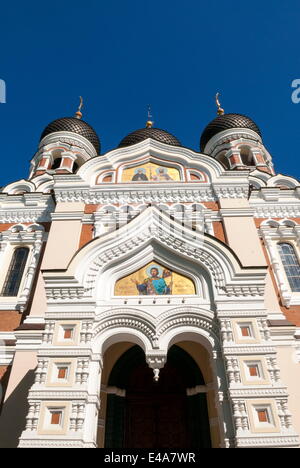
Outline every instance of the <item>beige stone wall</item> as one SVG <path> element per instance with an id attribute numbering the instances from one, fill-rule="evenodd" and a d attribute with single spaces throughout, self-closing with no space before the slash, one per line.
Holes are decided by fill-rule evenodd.
<path id="1" fill-rule="evenodd" d="M 265 294 L 265 306 L 269 313 L 272 312 L 282 314 L 281 310 L 273 283 L 270 272 L 268 271 L 266 279 Z"/>
<path id="2" fill-rule="evenodd" d="M 238 213 L 250 209 L 248 200 L 244 199 L 220 199 L 220 206 L 224 224 L 226 237 L 228 244 L 238 256 L 243 266 L 266 266 L 266 263 L 262 249 L 253 217 L 249 214 L 233 216 L 235 211 Z"/>
<path id="3" fill-rule="evenodd" d="M 289 395 L 288 402 L 288 408 L 292 415 L 292 423 L 297 433 L 300 434 L 300 364 L 296 360 L 295 353 L 295 349 L 291 347 L 277 347 L 278 357 L 278 364 L 280 369 L 280 373 L 283 384 L 287 386 Z"/>
<path id="4" fill-rule="evenodd" d="M 42 270 L 53 269 L 66 269 L 71 259 L 78 249 L 81 232 L 81 221 L 80 217 L 84 212 L 84 203 L 78 202 L 73 203 L 58 203 L 56 209 L 55 213 L 66 214 L 66 219 L 53 221 L 51 227 L 42 265 Z M 70 220 L 67 215 L 72 215 Z M 78 216 L 79 219 L 71 219 L 76 218 Z"/>
<path id="5" fill-rule="evenodd" d="M 35 291 L 35 292 L 30 310 L 30 316 L 37 316 L 41 317 L 45 315 L 46 310 L 47 306 L 47 301 L 44 282 L 41 271 L 39 271 L 38 276 L 37 285 Z"/>

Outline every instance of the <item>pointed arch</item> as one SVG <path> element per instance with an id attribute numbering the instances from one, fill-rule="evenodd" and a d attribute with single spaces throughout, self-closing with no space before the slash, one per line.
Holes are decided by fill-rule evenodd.
<path id="1" fill-rule="evenodd" d="M 92 240 L 75 254 L 66 271 L 53 275 L 47 272 L 44 276 L 47 283 L 47 276 L 59 278 L 72 288 L 76 287 L 82 288 L 74 294 L 96 298 L 102 281 L 105 288 L 105 274 L 108 270 L 113 268 L 117 269 L 126 263 L 130 264 L 132 258 L 139 259 L 141 267 L 146 260 L 158 259 L 167 265 L 172 261 L 176 270 L 183 263 L 188 267 L 200 270 L 207 273 L 215 298 L 219 295 L 263 296 L 267 267 L 243 267 L 236 254 L 225 244 L 211 235 L 193 230 L 171 218 L 165 213 L 152 206 L 148 208 L 127 224 L 115 231 L 106 233 Z M 55 283 L 51 282 L 51 288 L 55 289 Z"/>

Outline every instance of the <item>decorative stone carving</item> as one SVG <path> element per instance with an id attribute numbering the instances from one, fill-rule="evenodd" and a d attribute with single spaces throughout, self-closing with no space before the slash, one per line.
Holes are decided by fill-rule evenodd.
<path id="1" fill-rule="evenodd" d="M 166 355 L 160 354 L 156 354 L 152 355 L 148 355 L 146 356 L 146 360 L 149 366 L 149 367 L 153 369 L 154 376 L 154 380 L 157 382 L 159 378 L 160 369 L 163 368 L 167 358 Z"/>

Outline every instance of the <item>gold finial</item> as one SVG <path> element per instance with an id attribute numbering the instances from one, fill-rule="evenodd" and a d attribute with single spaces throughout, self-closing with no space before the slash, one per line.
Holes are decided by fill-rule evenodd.
<path id="1" fill-rule="evenodd" d="M 151 107 L 152 106 L 148 105 L 148 119 L 146 123 L 146 128 L 152 128 L 154 122 L 150 119 L 152 119 L 151 111 Z"/>
<path id="2" fill-rule="evenodd" d="M 83 106 L 83 99 L 80 95 L 79 99 L 80 97 L 80 102 L 77 112 L 75 113 L 75 117 L 79 119 L 83 118 L 82 117 L 82 113 L 81 110 Z"/>
<path id="3" fill-rule="evenodd" d="M 220 93 L 218 92 L 215 97 L 216 104 L 218 108 L 217 113 L 219 115 L 224 115 L 225 112 L 223 108 L 221 108 L 221 105 L 219 99 Z"/>

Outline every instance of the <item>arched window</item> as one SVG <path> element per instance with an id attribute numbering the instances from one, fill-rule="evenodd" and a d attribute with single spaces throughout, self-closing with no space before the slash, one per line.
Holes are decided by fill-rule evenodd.
<path id="1" fill-rule="evenodd" d="M 281 258 L 290 287 L 292 292 L 300 292 L 300 264 L 294 248 L 291 244 L 287 243 L 279 243 L 278 245 L 279 251 Z"/>
<path id="2" fill-rule="evenodd" d="M 62 160 L 62 158 L 60 157 L 56 159 L 55 160 L 52 165 L 51 169 L 54 170 L 59 168 L 61 164 Z"/>
<path id="3" fill-rule="evenodd" d="M 244 146 L 240 148 L 240 154 L 242 162 L 245 166 L 254 166 L 255 164 L 253 156 L 251 151 L 249 147 L 245 146 Z"/>
<path id="4" fill-rule="evenodd" d="M 226 152 L 222 152 L 222 153 L 218 155 L 216 159 L 226 168 L 224 169 L 230 169 L 230 164 L 228 158 L 226 156 Z"/>
<path id="5" fill-rule="evenodd" d="M 2 291 L 2 296 L 17 296 L 24 271 L 29 252 L 29 249 L 25 247 L 21 247 L 14 250 L 13 256 L 6 276 Z"/>

